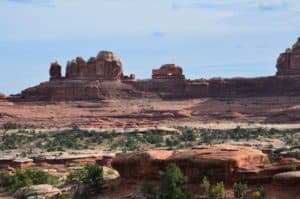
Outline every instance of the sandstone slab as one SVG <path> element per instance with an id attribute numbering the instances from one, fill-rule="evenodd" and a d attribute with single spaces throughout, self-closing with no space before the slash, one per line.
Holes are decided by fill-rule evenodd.
<path id="1" fill-rule="evenodd" d="M 25 198 L 36 197 L 51 198 L 57 196 L 61 193 L 59 189 L 52 186 L 53 185 L 48 185 L 46 184 L 44 185 L 36 185 L 19 189 L 15 194 L 15 197 L 18 198 Z"/>
<path id="2" fill-rule="evenodd" d="M 300 171 L 291 171 L 289 172 L 280 173 L 275 175 L 274 174 L 273 180 L 276 184 L 291 185 L 300 184 Z"/>
<path id="3" fill-rule="evenodd" d="M 120 154 L 112 161 L 112 167 L 117 170 L 122 178 L 131 179 L 158 179 L 160 171 L 164 170 L 167 164 L 172 163 L 176 163 L 182 170 L 184 174 L 188 177 L 191 182 L 200 182 L 203 177 L 206 176 L 213 180 L 222 180 L 228 183 L 232 182 L 236 178 L 236 174 L 239 170 L 252 169 L 258 169 L 260 165 L 264 164 L 267 158 L 267 156 L 260 151 L 248 147 L 242 146 L 220 145 L 214 146 L 203 146 L 187 150 L 172 151 L 160 150 L 154 150 L 142 152 L 136 152 Z"/>

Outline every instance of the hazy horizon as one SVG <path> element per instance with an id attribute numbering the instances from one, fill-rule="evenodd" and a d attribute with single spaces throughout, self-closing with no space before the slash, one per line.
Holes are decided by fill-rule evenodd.
<path id="1" fill-rule="evenodd" d="M 63 67 L 64 74 L 66 62 L 80 56 L 86 59 L 97 54 L 101 50 L 111 50 L 123 61 L 124 70 L 126 74 L 135 73 L 138 79 L 146 79 L 151 77 L 151 69 L 157 68 L 166 63 L 175 63 L 182 67 L 187 78 L 233 77 L 238 76 L 250 77 L 274 75 L 276 71 L 275 66 L 278 55 L 293 44 L 300 35 L 300 2 L 296 0 L 271 0 L 267 2 L 259 0 L 229 0 L 225 2 L 216 0 L 189 0 L 185 1 L 175 0 L 168 0 L 161 2 L 145 0 L 92 0 L 88 1 L 80 0 L 63 1 L 59 0 L 1 0 L 0 5 L 0 52 L 1 68 L 0 77 L 1 81 L 0 91 L 8 95 L 20 92 L 21 90 L 38 84 L 49 79 L 49 67 L 51 62 L 58 60 Z"/>

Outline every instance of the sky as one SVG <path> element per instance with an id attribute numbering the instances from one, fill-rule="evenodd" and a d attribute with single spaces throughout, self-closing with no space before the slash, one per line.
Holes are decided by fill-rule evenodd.
<path id="1" fill-rule="evenodd" d="M 80 56 L 86 59 L 97 54 L 101 50 L 111 50 L 122 60 L 125 74 L 135 73 L 138 79 L 146 79 L 151 77 L 151 70 L 167 63 L 175 63 L 182 67 L 187 78 L 235 77 L 240 76 L 249 77 L 274 75 L 276 71 L 275 66 L 278 55 L 293 44 L 300 35 L 300 0 L 179 0 L 0 0 L 0 92 L 7 94 L 15 94 L 28 87 L 36 85 L 49 79 L 49 67 L 51 62 L 57 60 L 62 64 L 64 73 L 66 62 Z"/>

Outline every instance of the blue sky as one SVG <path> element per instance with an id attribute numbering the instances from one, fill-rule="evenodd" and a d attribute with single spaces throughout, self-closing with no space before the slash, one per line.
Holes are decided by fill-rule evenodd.
<path id="1" fill-rule="evenodd" d="M 73 59 L 77 56 L 82 56 L 86 59 L 97 54 L 101 50 L 110 50 L 114 52 L 122 59 L 125 73 L 135 73 L 139 79 L 150 78 L 152 68 L 156 68 L 165 63 L 176 63 L 184 68 L 184 72 L 188 78 L 207 78 L 217 76 L 229 77 L 240 76 L 265 76 L 275 74 L 275 65 L 278 54 L 293 44 L 300 35 L 300 0 L 294 0 L 162 0 L 0 0 L 0 91 L 8 94 L 17 93 L 26 87 L 33 86 L 48 79 L 49 63 L 57 59 L 64 67 L 67 60 Z"/>

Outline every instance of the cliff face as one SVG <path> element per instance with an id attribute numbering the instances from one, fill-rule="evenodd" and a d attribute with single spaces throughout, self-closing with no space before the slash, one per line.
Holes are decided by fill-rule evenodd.
<path id="1" fill-rule="evenodd" d="M 173 151 L 156 150 L 141 152 L 136 152 L 120 154 L 112 161 L 112 167 L 117 170 L 122 178 L 129 179 L 155 179 L 159 178 L 159 173 L 164 170 L 169 163 L 176 163 L 191 182 L 200 182 L 205 175 L 217 181 L 221 180 L 227 183 L 233 182 L 237 178 L 241 178 L 238 180 L 246 180 L 239 173 L 246 170 L 257 174 L 260 166 L 263 165 L 267 158 L 265 154 L 260 151 L 248 147 L 242 146 L 220 145 L 214 146 L 203 146 L 189 150 Z"/>
<path id="2" fill-rule="evenodd" d="M 220 78 L 193 80 L 186 80 L 182 68 L 173 64 L 166 64 L 152 71 L 152 80 L 135 80 L 135 74 L 125 76 L 123 72 L 123 66 L 120 60 L 114 53 L 106 51 L 100 51 L 96 57 L 92 57 L 87 61 L 80 57 L 67 63 L 65 78 L 61 73 L 61 65 L 57 62 L 52 63 L 50 67 L 50 80 L 39 85 L 22 91 L 21 96 L 22 100 L 51 101 L 94 100 L 113 98 L 120 98 L 151 97 L 155 96 L 165 98 L 188 98 L 211 97 L 249 97 L 272 96 L 283 96 L 300 95 L 300 37 L 292 48 L 281 54 L 278 59 L 276 67 L 278 71 L 276 76 L 252 78 L 236 78 L 226 79 Z"/>
<path id="3" fill-rule="evenodd" d="M 286 75 L 292 76 L 293 75 L 300 75 L 300 38 L 298 38 L 297 42 L 291 47 L 293 48 L 288 48 L 283 54 L 282 52 L 278 58 L 276 66 L 277 70 L 277 75 L 281 76 L 283 75 L 287 76 Z"/>

